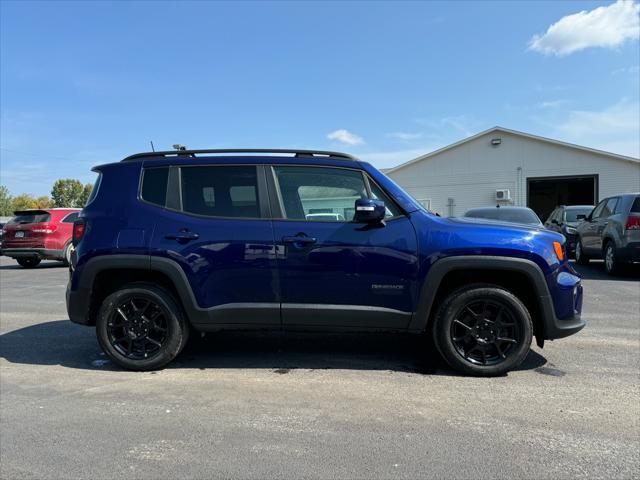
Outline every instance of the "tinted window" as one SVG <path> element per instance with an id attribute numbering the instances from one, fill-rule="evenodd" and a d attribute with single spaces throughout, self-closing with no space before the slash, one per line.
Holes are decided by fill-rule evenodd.
<path id="1" fill-rule="evenodd" d="M 183 211 L 190 213 L 214 217 L 256 218 L 260 217 L 257 196 L 257 175 L 255 166 L 206 166 L 202 167 L 181 167 L 182 197 Z"/>
<path id="2" fill-rule="evenodd" d="M 630 212 L 633 213 L 640 213 L 640 197 L 636 197 L 632 205 Z"/>
<path id="3" fill-rule="evenodd" d="M 604 200 L 596 206 L 593 212 L 592 219 L 594 219 L 600 217 L 604 208 L 606 204 L 606 200 Z"/>
<path id="4" fill-rule="evenodd" d="M 90 204 L 96 197 L 98 193 L 101 183 L 102 177 L 102 173 L 98 172 L 98 176 L 95 181 L 91 192 L 89 196 L 85 205 L 85 206 Z"/>
<path id="5" fill-rule="evenodd" d="M 146 201 L 155 204 L 165 206 L 169 167 L 162 167 L 160 168 L 153 168 L 145 169 L 143 175 L 143 180 L 141 196 Z"/>
<path id="6" fill-rule="evenodd" d="M 541 223 L 534 211 L 528 209 L 489 208 L 491 209 L 481 209 L 468 211 L 465 215 L 467 217 L 481 218 L 504 221 L 514 223 L 519 223 L 535 225 L 540 225 Z"/>
<path id="7" fill-rule="evenodd" d="M 354 170 L 317 167 L 275 167 L 277 180 L 284 216 L 288 219 L 315 221 L 352 221 L 355 213 L 355 200 L 368 197 L 362 173 Z"/>
<path id="8" fill-rule="evenodd" d="M 372 181 L 370 181 L 371 198 L 381 200 L 385 203 L 385 218 L 388 218 L 402 215 L 402 213 L 395 203 Z"/>
<path id="9" fill-rule="evenodd" d="M 42 212 L 36 212 L 32 213 L 24 212 L 18 212 L 16 216 L 7 223 L 14 224 L 21 224 L 42 223 L 50 221 L 51 217 L 50 213 Z"/>
<path id="10" fill-rule="evenodd" d="M 601 215 L 603 217 L 608 217 L 614 214 L 618 200 L 617 196 L 608 200 L 607 200 L 604 208 Z"/>
<path id="11" fill-rule="evenodd" d="M 568 222 L 577 222 L 578 220 L 578 215 L 583 215 L 586 217 L 591 212 L 592 208 L 585 208 L 583 209 L 575 209 L 567 210 L 565 213 L 565 221 Z"/>
<path id="12" fill-rule="evenodd" d="M 61 221 L 64 223 L 72 223 L 78 218 L 79 212 L 74 212 L 69 214 Z"/>

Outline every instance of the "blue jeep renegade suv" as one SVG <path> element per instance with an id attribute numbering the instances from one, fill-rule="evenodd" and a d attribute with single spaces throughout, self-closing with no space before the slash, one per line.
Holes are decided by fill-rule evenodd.
<path id="1" fill-rule="evenodd" d="M 578 332 L 586 324 L 581 320 L 582 290 L 579 277 L 567 262 L 563 236 L 542 228 L 469 218 L 445 219 L 428 212 L 375 167 L 342 153 L 311 151 L 259 150 L 190 150 L 136 154 L 119 162 L 96 167 L 99 176 L 88 203 L 74 227 L 73 239 L 75 247 L 66 297 L 71 321 L 96 327 L 99 344 L 113 361 L 127 369 L 144 370 L 162 368 L 180 353 L 191 329 L 200 332 L 241 329 L 405 332 L 430 336 L 440 354 L 455 370 L 474 375 L 500 375 L 518 366 L 527 354 L 534 335 L 538 344 Z"/>

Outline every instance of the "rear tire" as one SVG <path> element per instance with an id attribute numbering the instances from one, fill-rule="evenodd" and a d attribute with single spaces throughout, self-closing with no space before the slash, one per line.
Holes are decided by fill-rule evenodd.
<path id="1" fill-rule="evenodd" d="M 20 258 L 16 259 L 17 263 L 23 267 L 26 268 L 34 268 L 38 265 L 40 264 L 41 260 L 39 257 L 23 257 L 25 258 Z"/>
<path id="2" fill-rule="evenodd" d="M 617 258 L 616 250 L 615 245 L 613 241 L 608 241 L 605 246 L 603 255 L 605 268 L 606 273 L 610 275 L 615 275 L 621 272 L 622 268 L 621 263 Z"/>
<path id="3" fill-rule="evenodd" d="M 579 239 L 576 245 L 575 254 L 574 252 L 575 261 L 577 264 L 582 265 L 586 265 L 588 264 L 590 259 L 584 252 L 583 246 L 581 240 Z"/>
<path id="4" fill-rule="evenodd" d="M 143 371 L 154 370 L 162 368 L 174 359 L 184 347 L 188 338 L 189 328 L 181 308 L 170 293 L 152 284 L 140 283 L 132 283 L 109 295 L 101 304 L 96 323 L 96 332 L 99 343 L 106 355 L 117 364 L 128 370 Z"/>
<path id="5" fill-rule="evenodd" d="M 62 260 L 65 266 L 69 266 L 71 263 L 71 255 L 74 250 L 74 248 L 72 242 L 68 242 L 63 251 L 63 256 Z"/>
<path id="6" fill-rule="evenodd" d="M 495 376 L 502 375 L 519 366 L 528 354 L 533 335 L 533 328 L 530 315 L 524 304 L 512 293 L 493 285 L 469 285 L 450 294 L 441 305 L 432 326 L 432 333 L 437 349 L 448 364 L 457 371 L 474 376 Z"/>

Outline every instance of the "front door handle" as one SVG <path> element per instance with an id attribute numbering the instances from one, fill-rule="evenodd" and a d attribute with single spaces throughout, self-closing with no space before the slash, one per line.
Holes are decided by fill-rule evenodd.
<path id="1" fill-rule="evenodd" d="M 191 232 L 186 229 L 182 229 L 176 234 L 169 234 L 165 235 L 165 239 L 172 240 L 176 240 L 179 242 L 187 242 L 192 240 L 196 240 L 199 238 L 199 234 Z"/>
<path id="2" fill-rule="evenodd" d="M 286 236 L 282 238 L 282 242 L 286 244 L 290 244 L 309 245 L 317 243 L 317 239 L 313 237 L 301 236 Z"/>

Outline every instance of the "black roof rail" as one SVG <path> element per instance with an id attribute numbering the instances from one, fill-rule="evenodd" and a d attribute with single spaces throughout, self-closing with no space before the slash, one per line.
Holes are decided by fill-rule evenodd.
<path id="1" fill-rule="evenodd" d="M 357 161 L 357 158 L 349 154 L 338 152 L 315 150 L 285 149 L 195 149 L 193 150 L 190 149 L 186 150 L 177 150 L 167 151 L 147 152 L 134 154 L 127 157 L 121 161 L 124 162 L 150 157 L 196 157 L 197 154 L 237 154 L 241 153 L 278 154 L 292 154 L 296 157 L 310 157 L 319 156 L 340 159 L 352 160 Z"/>

